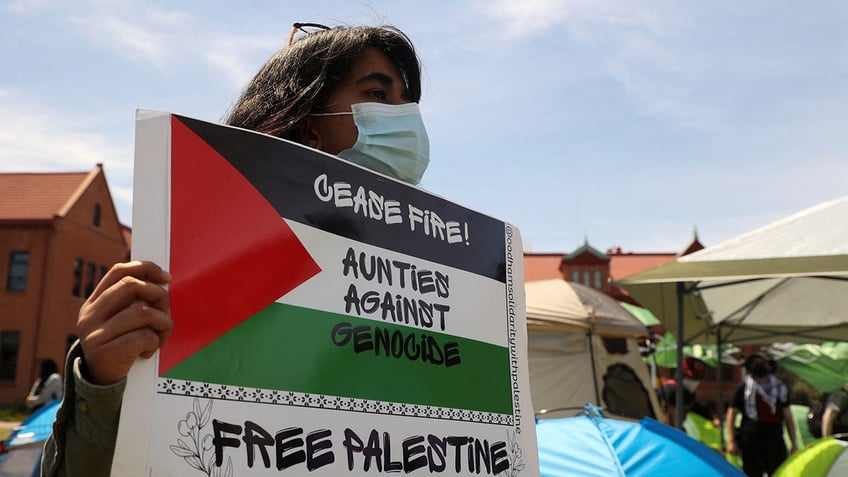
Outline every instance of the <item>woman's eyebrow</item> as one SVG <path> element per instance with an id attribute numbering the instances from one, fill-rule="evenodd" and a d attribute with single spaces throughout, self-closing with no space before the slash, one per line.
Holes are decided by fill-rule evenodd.
<path id="1" fill-rule="evenodd" d="M 394 83 L 394 79 L 389 75 L 379 72 L 374 72 L 369 74 L 362 77 L 354 83 L 358 85 L 370 81 L 374 80 L 380 82 L 386 87 L 390 86 Z"/>

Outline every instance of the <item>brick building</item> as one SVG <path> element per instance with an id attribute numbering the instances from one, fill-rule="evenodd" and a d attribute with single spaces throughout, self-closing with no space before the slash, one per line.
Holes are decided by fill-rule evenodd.
<path id="1" fill-rule="evenodd" d="M 36 377 L 39 358 L 52 358 L 61 366 L 68 347 L 76 339 L 75 328 L 79 308 L 111 265 L 129 259 L 129 228 L 120 224 L 101 164 L 91 171 L 70 173 L 0 173 L 0 306 L 0 403 L 9 403 L 25 397 Z"/>
<path id="2" fill-rule="evenodd" d="M 614 286 L 611 281 L 673 261 L 679 256 L 691 253 L 704 247 L 695 236 L 682 254 L 670 252 L 624 252 L 619 248 L 613 248 L 601 253 L 587 242 L 570 253 L 524 253 L 525 267 L 525 280 L 530 281 L 559 278 L 574 282 L 603 291 L 619 300 L 636 304 L 623 289 Z"/>
<path id="3" fill-rule="evenodd" d="M 641 305 L 628 295 L 626 291 L 612 284 L 616 280 L 673 261 L 679 256 L 687 255 L 704 248 L 696 234 L 690 244 L 681 253 L 665 252 L 624 252 L 618 247 L 601 252 L 586 242 L 571 253 L 524 253 L 525 267 L 525 281 L 531 281 L 557 278 L 579 283 L 599 290 L 621 301 Z M 722 397 L 725 403 L 729 402 L 736 383 L 741 379 L 737 368 L 722 364 L 722 378 L 724 382 Z M 709 368 L 698 393 L 710 399 L 718 395 L 717 370 Z M 759 345 L 742 346 L 743 355 L 747 355 L 759 349 Z M 657 325 L 651 328 L 661 335 L 665 333 L 663 325 Z M 674 369 L 660 369 L 665 377 L 672 377 Z"/>

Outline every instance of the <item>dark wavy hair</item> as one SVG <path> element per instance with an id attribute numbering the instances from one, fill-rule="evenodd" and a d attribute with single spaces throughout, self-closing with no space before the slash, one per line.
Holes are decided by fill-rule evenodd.
<path id="1" fill-rule="evenodd" d="M 301 121 L 315 109 L 324 106 L 329 96 L 336 90 L 355 62 L 366 48 L 374 48 L 386 55 L 397 66 L 405 85 L 405 98 L 413 102 L 419 102 L 421 93 L 420 79 L 421 71 L 419 59 L 409 38 L 397 28 L 391 26 L 359 27 L 336 26 L 332 28 L 307 34 L 275 53 L 265 64 L 246 87 L 226 120 L 227 124 L 299 142 L 302 134 Z"/>

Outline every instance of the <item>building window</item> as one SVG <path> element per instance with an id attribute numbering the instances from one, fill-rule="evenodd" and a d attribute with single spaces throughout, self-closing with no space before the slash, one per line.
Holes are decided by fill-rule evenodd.
<path id="1" fill-rule="evenodd" d="M 96 227 L 100 227 L 101 221 L 101 208 L 100 204 L 95 204 L 94 206 L 93 217 L 93 225 Z"/>
<path id="2" fill-rule="evenodd" d="M 602 274 L 601 270 L 597 269 L 594 272 L 594 286 L 597 290 L 602 288 Z"/>
<path id="3" fill-rule="evenodd" d="M 29 257 L 29 252 L 25 251 L 14 251 L 10 253 L 10 258 L 7 281 L 7 291 L 25 291 L 28 273 Z"/>
<path id="4" fill-rule="evenodd" d="M 575 269 L 575 270 L 572 271 L 572 277 L 571 281 L 574 283 L 579 283 L 580 277 L 579 272 L 580 271 Z"/>
<path id="5" fill-rule="evenodd" d="M 96 279 L 96 264 L 92 262 L 88 262 L 87 265 L 86 275 L 85 296 L 87 298 L 93 293 L 95 285 Z"/>
<path id="6" fill-rule="evenodd" d="M 587 268 L 583 273 L 583 285 L 588 286 L 586 287 L 591 287 L 590 272 Z"/>
<path id="7" fill-rule="evenodd" d="M 82 258 L 77 257 L 74 261 L 73 274 L 73 279 L 72 296 L 82 297 L 82 283 L 83 263 L 84 263 Z"/>
<path id="8" fill-rule="evenodd" d="M 14 382 L 16 377 L 16 371 L 20 340 L 20 331 L 0 331 L 0 382 Z"/>

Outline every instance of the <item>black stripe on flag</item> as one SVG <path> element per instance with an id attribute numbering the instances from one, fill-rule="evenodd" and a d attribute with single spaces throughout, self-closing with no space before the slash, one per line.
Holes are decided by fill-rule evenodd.
<path id="1" fill-rule="evenodd" d="M 245 130 L 201 121 L 181 116 L 176 117 L 227 159 L 268 201 L 284 217 L 341 236 L 383 248 L 415 256 L 500 281 L 505 283 L 505 223 L 468 209 L 413 186 L 385 178 L 339 159 L 292 142 Z M 354 195 L 359 187 L 385 199 L 398 201 L 401 223 L 389 224 L 357 213 L 350 207 L 336 207 L 333 201 L 322 201 L 315 191 L 315 179 L 325 174 L 329 183 L 346 182 Z M 423 223 L 415 221 L 416 230 L 411 229 L 410 212 L 414 207 L 416 220 L 436 214 L 443 222 L 455 222 L 453 232 L 461 241 L 452 243 L 425 233 Z M 198 171 L 198 180 L 203 180 L 202 171 Z"/>

